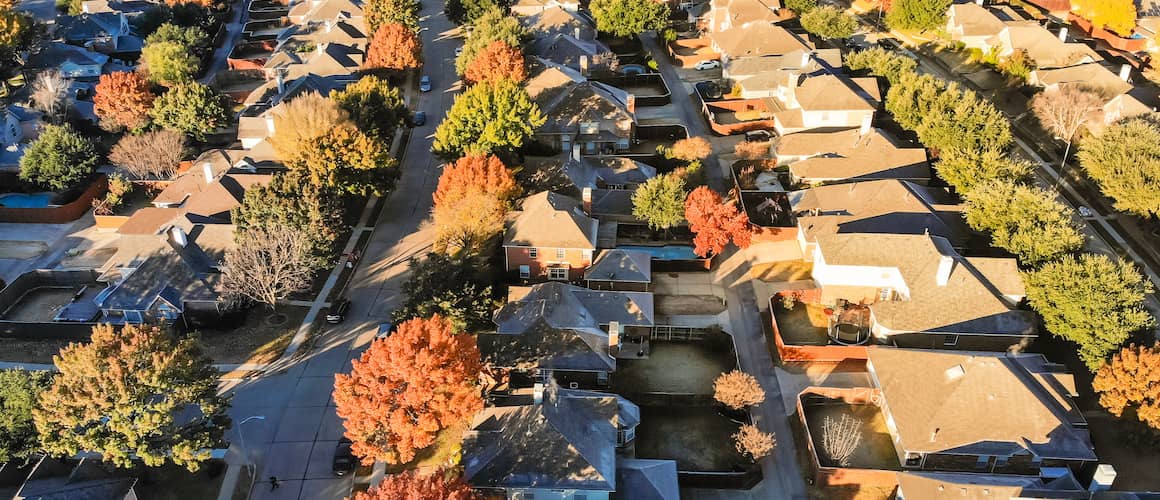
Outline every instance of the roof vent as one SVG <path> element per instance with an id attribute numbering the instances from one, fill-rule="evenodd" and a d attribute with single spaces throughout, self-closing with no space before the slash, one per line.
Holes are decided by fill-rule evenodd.
<path id="1" fill-rule="evenodd" d="M 953 381 L 958 379 L 965 375 L 965 371 L 962 365 L 960 364 L 954 366 L 947 369 L 944 373 L 945 377 L 947 381 Z"/>

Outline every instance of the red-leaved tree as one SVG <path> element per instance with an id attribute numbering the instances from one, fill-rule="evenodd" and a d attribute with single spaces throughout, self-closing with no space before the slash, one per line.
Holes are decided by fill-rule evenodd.
<path id="1" fill-rule="evenodd" d="M 715 255 L 721 253 L 730 240 L 740 248 L 746 248 L 751 243 L 751 234 L 748 217 L 733 204 L 724 202 L 718 194 L 707 187 L 702 186 L 697 188 L 690 193 L 685 202 L 685 217 L 694 236 L 695 252 L 703 258 L 710 253 Z"/>
<path id="2" fill-rule="evenodd" d="M 527 78 L 524 56 L 519 48 L 512 46 L 501 40 L 496 40 L 479 52 L 465 70 L 464 77 L 469 83 L 474 83 L 504 79 L 509 79 L 520 82 Z"/>
<path id="3" fill-rule="evenodd" d="M 434 205 L 436 209 L 454 204 L 471 194 L 482 193 L 492 195 L 506 203 L 518 196 L 520 189 L 512 173 L 499 158 L 493 155 L 473 155 L 460 158 L 455 163 L 445 167 L 433 196 Z"/>
<path id="4" fill-rule="evenodd" d="M 404 70 L 418 68 L 421 63 L 421 41 L 417 33 L 401 24 L 395 23 L 381 25 L 375 32 L 367 52 L 363 68 L 375 69 Z"/>
<path id="5" fill-rule="evenodd" d="M 398 474 L 387 474 L 377 487 L 373 487 L 367 492 L 358 492 L 352 500 L 476 500 L 481 497 L 454 472 L 446 470 L 439 470 L 429 474 L 425 474 L 415 469 Z"/>
<path id="6" fill-rule="evenodd" d="M 353 441 L 352 450 L 367 466 L 378 460 L 398 464 L 413 461 L 416 452 L 433 444 L 437 433 L 446 428 L 466 421 L 484 406 L 477 383 L 481 368 L 480 353 L 473 336 L 455 331 L 451 321 L 436 315 L 428 319 L 416 318 L 400 324 L 396 332 L 386 338 L 374 341 L 368 350 L 353 364 L 351 374 L 336 374 L 334 397 L 338 416 L 344 420 L 346 437 Z"/>
<path id="7" fill-rule="evenodd" d="M 101 75 L 93 97 L 94 111 L 106 128 L 115 129 L 125 128 L 138 129 L 148 124 L 148 113 L 152 109 L 155 96 L 150 90 L 148 82 L 136 72 L 113 72 Z"/>

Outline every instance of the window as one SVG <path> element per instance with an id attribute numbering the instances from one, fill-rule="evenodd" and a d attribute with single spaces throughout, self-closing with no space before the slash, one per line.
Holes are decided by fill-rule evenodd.
<path id="1" fill-rule="evenodd" d="M 529 248 L 528 250 L 528 254 L 529 258 L 535 259 L 538 258 L 538 249 L 536 248 Z"/>
<path id="2" fill-rule="evenodd" d="M 599 126 L 598 122 L 581 122 L 579 125 L 579 134 L 599 134 Z"/>
<path id="3" fill-rule="evenodd" d="M 907 453 L 905 460 L 905 465 L 911 467 L 919 466 L 921 463 L 921 455 L 917 453 Z"/>
<path id="4" fill-rule="evenodd" d="M 519 274 L 521 279 L 526 279 L 530 277 L 530 266 L 526 265 L 520 265 L 519 268 Z"/>
<path id="5" fill-rule="evenodd" d="M 566 250 L 562 248 L 558 248 L 557 250 L 556 248 L 556 259 L 559 260 L 564 260 L 566 257 Z"/>
<path id="6" fill-rule="evenodd" d="M 564 267 L 553 267 L 549 269 L 549 279 L 554 280 L 568 280 L 568 268 Z"/>
<path id="7" fill-rule="evenodd" d="M 943 341 L 943 347 L 952 347 L 957 345 L 958 335 L 945 335 Z"/>
<path id="8" fill-rule="evenodd" d="M 631 428 L 623 429 L 619 430 L 617 437 L 618 441 L 618 445 L 624 445 L 634 440 L 635 436 L 635 427 L 629 427 Z"/>

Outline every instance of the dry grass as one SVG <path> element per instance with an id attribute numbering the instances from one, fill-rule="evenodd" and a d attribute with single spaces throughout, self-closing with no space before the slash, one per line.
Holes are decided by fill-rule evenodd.
<path id="1" fill-rule="evenodd" d="M 439 432 L 433 445 L 419 452 L 414 460 L 405 464 L 387 464 L 386 469 L 387 474 L 395 474 L 409 470 L 428 470 L 451 466 L 458 464 L 461 457 L 461 445 L 468 426 L 467 422 L 459 425 L 447 428 Z"/>
<path id="2" fill-rule="evenodd" d="M 200 331 L 200 336 L 206 352 L 216 363 L 232 364 L 237 363 L 268 363 L 277 359 L 290 343 L 309 308 L 302 306 L 281 306 L 273 313 L 263 308 L 257 308 L 249 312 L 244 323 L 234 328 L 204 329 Z"/>
<path id="3" fill-rule="evenodd" d="M 808 496 L 811 500 L 886 500 L 894 498 L 895 487 L 876 486 L 870 485 L 860 485 L 827 486 L 811 485 L 806 487 Z"/>
<path id="4" fill-rule="evenodd" d="M 0 361 L 46 364 L 53 364 L 52 358 L 64 347 L 73 342 L 68 340 L 52 339 L 31 340 L 11 338 L 0 338 Z"/>

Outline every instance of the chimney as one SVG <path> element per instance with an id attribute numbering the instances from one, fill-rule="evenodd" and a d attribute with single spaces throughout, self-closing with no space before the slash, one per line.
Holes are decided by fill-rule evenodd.
<path id="1" fill-rule="evenodd" d="M 611 321 L 609 325 L 609 336 L 608 334 L 609 352 L 610 356 L 616 357 L 615 356 L 619 349 L 620 326 L 618 321 Z"/>
<path id="2" fill-rule="evenodd" d="M 334 22 L 333 21 L 328 19 L 329 20 L 324 21 L 324 30 L 326 33 L 330 33 L 333 29 Z"/>
<path id="3" fill-rule="evenodd" d="M 183 229 L 179 227 L 174 226 L 170 228 L 170 234 L 174 242 L 181 247 L 185 248 L 188 244 L 188 239 L 186 234 Z"/>
<path id="4" fill-rule="evenodd" d="M 1088 490 L 1089 492 L 1093 493 L 1110 490 L 1117 474 L 1113 466 L 1109 464 L 1099 464 L 1094 474 Z"/>
<path id="5" fill-rule="evenodd" d="M 584 212 L 587 214 L 591 214 L 592 204 L 592 187 L 584 187 L 582 190 L 582 199 Z"/>
<path id="6" fill-rule="evenodd" d="M 863 137 L 867 136 L 870 132 L 872 127 L 873 115 L 871 114 L 866 114 L 863 119 L 860 125 L 859 132 L 859 136 Z"/>
<path id="7" fill-rule="evenodd" d="M 538 382 L 533 385 L 533 405 L 540 405 L 543 403 L 544 389 L 544 384 Z"/>
<path id="8" fill-rule="evenodd" d="M 635 113 L 635 109 L 636 105 L 635 100 L 635 95 L 630 93 L 627 97 L 626 102 L 626 108 L 629 113 Z"/>
<path id="9" fill-rule="evenodd" d="M 588 76 L 589 68 L 589 56 L 585 55 L 581 55 L 578 60 L 579 68 L 579 72 L 584 76 Z"/>
<path id="10" fill-rule="evenodd" d="M 954 266 L 954 258 L 950 256 L 940 255 L 939 260 L 936 277 L 938 287 L 947 285 Z"/>
<path id="11" fill-rule="evenodd" d="M 803 50 L 802 53 L 799 68 L 803 68 L 803 69 L 807 67 L 809 63 L 811 55 L 808 51 Z"/>
<path id="12" fill-rule="evenodd" d="M 320 56 L 324 54 L 328 46 L 328 42 L 321 42 L 315 45 L 315 55 Z"/>
<path id="13" fill-rule="evenodd" d="M 1061 41 L 1066 42 L 1068 33 L 1068 29 L 1065 25 L 1065 27 L 1061 27 L 1058 36 Z"/>
<path id="14" fill-rule="evenodd" d="M 1120 79 L 1128 83 L 1130 78 L 1132 68 L 1130 64 L 1125 63 L 1120 67 L 1119 75 Z"/>
<path id="15" fill-rule="evenodd" d="M 976 2 L 975 3 L 980 6 L 983 6 L 984 4 L 984 0 L 976 0 Z"/>
<path id="16" fill-rule="evenodd" d="M 574 38 L 579 39 L 577 40 L 581 39 L 581 29 L 580 27 L 576 27 L 575 29 L 574 27 Z"/>
<path id="17" fill-rule="evenodd" d="M 275 126 L 274 119 L 272 114 L 268 114 L 265 118 L 266 126 L 268 135 L 273 135 L 275 131 Z"/>
<path id="18" fill-rule="evenodd" d="M 212 183 L 214 179 L 213 169 L 211 162 L 207 162 L 202 163 L 204 177 L 207 185 Z"/>
<path id="19" fill-rule="evenodd" d="M 277 83 L 278 95 L 280 96 L 285 93 L 285 75 L 281 68 L 276 68 L 275 71 L 276 85 Z"/>

